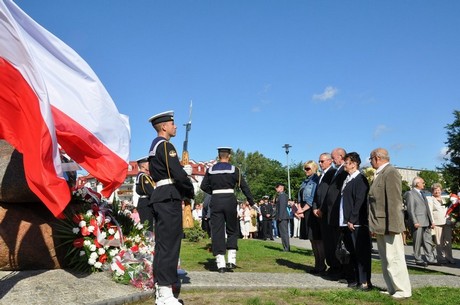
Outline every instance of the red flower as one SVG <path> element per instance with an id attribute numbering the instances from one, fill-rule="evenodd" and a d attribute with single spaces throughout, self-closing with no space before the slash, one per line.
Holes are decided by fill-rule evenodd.
<path id="1" fill-rule="evenodd" d="M 90 233 L 87 227 L 85 226 L 86 227 L 82 227 L 81 230 L 81 234 L 84 236 L 89 236 L 90 234 Z"/>
<path id="2" fill-rule="evenodd" d="M 73 246 L 76 248 L 82 248 L 84 243 L 84 238 L 78 238 L 73 241 Z"/>
<path id="3" fill-rule="evenodd" d="M 99 258 L 99 262 L 104 263 L 106 262 L 108 257 L 106 253 L 102 254 Z"/>
<path id="4" fill-rule="evenodd" d="M 130 251 L 137 252 L 139 249 L 138 245 L 135 245 L 130 248 L 132 250 Z"/>

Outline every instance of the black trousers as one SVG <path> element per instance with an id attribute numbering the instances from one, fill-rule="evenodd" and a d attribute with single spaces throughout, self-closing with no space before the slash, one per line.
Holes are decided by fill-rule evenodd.
<path id="1" fill-rule="evenodd" d="M 238 228 L 237 209 L 237 201 L 235 195 L 231 193 L 227 194 L 213 194 L 211 200 L 211 238 L 213 255 L 225 255 L 227 249 L 233 249 L 238 250 L 238 246 L 237 243 L 240 232 Z M 227 238 L 224 236 L 227 235 Z"/>
<path id="2" fill-rule="evenodd" d="M 273 238 L 272 219 L 266 219 L 264 218 L 262 222 L 262 237 L 263 239 L 267 239 L 268 238 L 273 239 Z"/>
<path id="3" fill-rule="evenodd" d="M 142 224 L 147 220 L 149 223 L 148 231 L 153 231 L 154 223 L 154 214 L 153 207 L 150 203 L 150 199 L 148 198 L 139 198 L 138 204 L 137 205 L 137 209 L 139 214 L 140 222 Z"/>
<path id="4" fill-rule="evenodd" d="M 349 269 L 349 273 L 353 280 L 359 283 L 370 283 L 371 279 L 371 240 L 368 226 L 361 226 L 359 227 L 355 227 L 355 231 L 351 231 L 347 228 L 343 228 L 344 240 L 345 245 L 351 256 Z"/>
<path id="5" fill-rule="evenodd" d="M 182 221 L 182 206 L 180 200 L 168 200 L 170 201 L 154 203 L 153 205 L 155 220 L 155 253 L 153 263 L 153 270 L 155 281 L 161 286 L 168 286 L 177 283 L 178 280 L 177 269 L 183 232 Z"/>
<path id="6" fill-rule="evenodd" d="M 337 258 L 336 259 L 335 253 L 338 241 L 339 233 L 340 235 L 339 227 L 331 226 L 327 224 L 327 220 L 325 216 L 323 216 L 320 221 L 321 225 L 321 230 L 324 249 L 326 261 L 327 264 L 332 271 L 339 272 L 341 269 L 341 265 Z"/>

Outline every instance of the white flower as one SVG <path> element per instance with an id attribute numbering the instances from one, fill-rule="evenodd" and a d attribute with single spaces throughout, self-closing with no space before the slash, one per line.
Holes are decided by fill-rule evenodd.
<path id="1" fill-rule="evenodd" d="M 91 245 L 91 241 L 89 240 L 84 240 L 84 246 L 90 246 Z"/>
<path id="2" fill-rule="evenodd" d="M 88 226 L 88 231 L 92 233 L 94 232 L 95 228 L 94 226 Z"/>
<path id="3" fill-rule="evenodd" d="M 116 231 L 115 236 L 114 234 L 114 239 L 118 239 L 119 241 L 120 237 L 119 231 Z"/>
<path id="4" fill-rule="evenodd" d="M 109 251 L 110 256 L 113 257 L 117 255 L 119 251 L 118 249 L 113 249 Z"/>
<path id="5" fill-rule="evenodd" d="M 96 245 L 92 244 L 89 246 L 90 251 L 94 251 L 92 252 L 96 251 Z"/>
<path id="6" fill-rule="evenodd" d="M 90 258 L 93 259 L 97 259 L 98 258 L 98 254 L 96 252 L 92 252 L 90 255 Z"/>
<path id="7" fill-rule="evenodd" d="M 84 256 L 86 254 L 85 251 L 80 251 L 79 255 L 82 256 Z"/>
<path id="8" fill-rule="evenodd" d="M 136 235 L 134 239 L 134 240 L 136 243 L 140 243 L 141 241 L 141 237 L 138 235 Z"/>
<path id="9" fill-rule="evenodd" d="M 89 258 L 88 261 L 89 266 L 90 265 L 94 265 L 96 262 L 96 260 L 92 258 Z"/>
<path id="10" fill-rule="evenodd" d="M 79 228 L 74 227 L 72 230 L 72 231 L 74 234 L 78 234 L 80 230 Z"/>
<path id="11" fill-rule="evenodd" d="M 86 226 L 86 221 L 83 220 L 79 222 L 79 227 L 81 228 Z"/>
<path id="12" fill-rule="evenodd" d="M 103 219 L 104 218 L 100 215 L 99 214 L 96 218 L 98 226 L 99 225 L 102 223 Z"/>
<path id="13" fill-rule="evenodd" d="M 105 231 L 104 231 L 100 232 L 100 234 L 101 238 L 105 239 L 107 235 Z"/>
<path id="14" fill-rule="evenodd" d="M 88 216 L 92 216 L 93 215 L 93 211 L 94 210 L 91 209 L 87 210 L 86 215 Z"/>
<path id="15" fill-rule="evenodd" d="M 143 224 L 142 223 L 138 223 L 136 226 L 137 229 L 142 230 L 143 228 Z"/>
<path id="16" fill-rule="evenodd" d="M 97 252 L 98 252 L 99 255 L 101 255 L 105 253 L 106 252 L 104 248 L 99 248 Z"/>
<path id="17" fill-rule="evenodd" d="M 102 263 L 100 262 L 96 262 L 94 265 L 95 268 L 100 269 L 101 269 L 102 265 Z"/>
<path id="18" fill-rule="evenodd" d="M 115 234 L 115 230 L 113 228 L 109 228 L 108 232 L 110 235 L 114 235 Z"/>

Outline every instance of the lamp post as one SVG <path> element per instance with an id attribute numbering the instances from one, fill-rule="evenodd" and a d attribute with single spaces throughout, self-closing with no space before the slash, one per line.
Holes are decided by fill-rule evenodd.
<path id="1" fill-rule="evenodd" d="M 291 199 L 291 195 L 290 178 L 289 159 L 288 156 L 289 152 L 289 148 L 292 147 L 291 145 L 287 144 L 283 145 L 285 146 L 281 146 L 286 149 L 285 150 L 287 159 L 287 164 L 288 182 L 288 198 Z"/>

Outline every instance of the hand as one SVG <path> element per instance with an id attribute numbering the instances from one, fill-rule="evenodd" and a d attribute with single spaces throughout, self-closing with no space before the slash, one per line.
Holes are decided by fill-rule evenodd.
<path id="1" fill-rule="evenodd" d="M 417 229 L 420 227 L 420 224 L 416 223 L 415 225 L 414 223 L 414 228 Z"/>
<path id="2" fill-rule="evenodd" d="M 354 225 L 353 223 L 347 222 L 347 225 L 350 231 L 354 231 L 355 230 Z"/>

